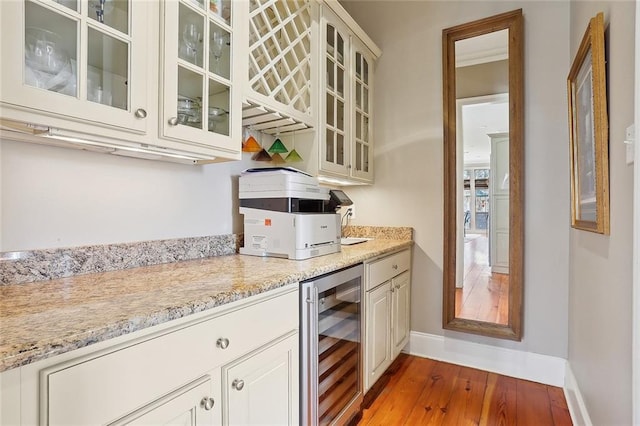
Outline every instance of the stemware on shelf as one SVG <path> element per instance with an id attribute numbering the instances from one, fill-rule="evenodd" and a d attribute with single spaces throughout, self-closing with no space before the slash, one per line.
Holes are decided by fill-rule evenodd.
<path id="1" fill-rule="evenodd" d="M 182 32 L 182 39 L 183 43 L 181 55 L 184 59 L 190 62 L 195 64 L 197 60 L 202 37 L 200 29 L 196 23 L 191 22 L 186 24 L 185 25 Z"/>
<path id="2" fill-rule="evenodd" d="M 213 31 L 211 38 L 211 52 L 215 60 L 213 71 L 219 74 L 220 70 L 220 66 L 219 63 L 222 56 L 223 50 L 226 43 L 226 39 L 225 34 L 219 31 Z"/>

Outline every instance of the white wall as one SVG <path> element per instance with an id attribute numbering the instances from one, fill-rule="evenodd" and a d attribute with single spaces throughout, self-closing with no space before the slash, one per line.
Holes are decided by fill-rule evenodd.
<path id="1" fill-rule="evenodd" d="M 598 425 L 632 425 L 631 375 L 632 341 L 632 233 L 633 201 L 633 167 L 625 164 L 625 130 L 634 120 L 633 102 L 635 5 L 633 1 L 571 2 L 571 58 L 575 55 L 590 18 L 604 11 L 606 28 L 605 45 L 607 62 L 609 129 L 610 215 L 611 232 L 609 236 L 576 230 L 571 230 L 570 245 L 569 330 L 569 362 L 593 424 Z"/>
<path id="2" fill-rule="evenodd" d="M 415 232 L 412 302 L 412 330 L 560 357 L 567 357 L 567 337 L 569 204 L 568 146 L 566 80 L 569 64 L 569 2 L 484 1 L 480 2 L 438 1 L 355 1 L 342 3 L 384 52 L 377 64 L 375 82 L 375 187 L 350 189 L 348 193 L 358 205 L 357 223 L 365 224 L 414 226 Z M 525 263 L 523 342 L 510 342 L 442 330 L 443 199 L 442 84 L 441 29 L 519 8 L 523 8 L 525 35 Z"/>
<path id="3" fill-rule="evenodd" d="M 196 236 L 227 234 L 242 231 L 241 217 L 238 213 L 237 194 L 237 176 L 240 171 L 252 165 L 250 161 L 194 166 L 120 157 L 77 150 L 43 146 L 4 140 L 0 142 L 1 221 L 0 234 L 0 250 L 5 251 L 113 243 Z"/>

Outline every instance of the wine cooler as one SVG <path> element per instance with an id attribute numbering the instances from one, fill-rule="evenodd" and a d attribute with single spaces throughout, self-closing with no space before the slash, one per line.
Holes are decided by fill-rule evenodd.
<path id="1" fill-rule="evenodd" d="M 354 266 L 301 283 L 301 341 L 301 425 L 326 425 L 343 424 L 359 411 L 363 396 L 362 371 L 362 307 L 361 300 L 363 264 Z"/>

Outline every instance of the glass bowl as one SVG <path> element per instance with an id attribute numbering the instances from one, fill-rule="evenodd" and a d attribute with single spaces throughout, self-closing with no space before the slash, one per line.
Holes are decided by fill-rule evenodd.
<path id="1" fill-rule="evenodd" d="M 25 33 L 25 62 L 28 67 L 35 71 L 41 71 L 53 75 L 57 75 L 63 70 L 70 67 L 70 60 L 69 55 L 63 46 L 61 38 L 58 34 L 45 29 L 34 27 L 27 27 Z"/>
<path id="2" fill-rule="evenodd" d="M 216 124 L 224 121 L 228 112 L 222 108 L 213 106 L 208 108 L 208 131 L 215 131 Z"/>

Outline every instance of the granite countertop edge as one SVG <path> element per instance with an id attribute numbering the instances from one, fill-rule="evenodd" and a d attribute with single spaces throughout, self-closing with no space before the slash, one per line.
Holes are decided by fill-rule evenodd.
<path id="1" fill-rule="evenodd" d="M 222 256 L 193 261 L 184 261 L 155 266 L 135 268 L 125 271 L 116 271 L 85 275 L 26 285 L 6 286 L 1 287 L 0 309 L 5 304 L 0 314 L 0 373 L 74 350 L 218 307 L 291 284 L 309 279 L 413 246 L 412 240 L 376 240 L 370 242 L 342 248 L 342 252 L 301 261 L 238 255 Z M 136 301 L 129 310 L 116 314 L 106 313 L 96 319 L 91 316 L 90 321 L 85 317 L 96 307 L 82 300 L 67 304 L 68 293 L 80 288 L 89 286 L 88 282 L 118 283 L 111 286 L 112 296 L 108 293 L 94 298 L 93 289 L 88 297 L 96 304 L 117 305 L 127 297 L 128 285 L 134 281 L 137 274 L 144 274 L 144 278 L 151 279 L 155 276 L 178 280 L 180 285 L 190 286 L 184 298 L 173 303 L 167 295 L 171 288 L 156 288 L 154 284 L 131 295 Z M 196 282 L 203 277 L 210 278 L 225 261 L 240 264 L 234 272 L 229 272 L 221 280 L 231 280 L 231 274 L 246 276 L 248 267 L 263 266 L 270 271 L 241 284 Z M 18 307 L 12 310 L 8 308 L 11 298 L 19 300 L 21 296 L 29 300 L 37 307 L 29 306 L 27 316 Z M 36 285 L 51 290 L 49 297 L 55 299 L 49 312 L 46 304 L 47 292 L 42 295 L 42 309 L 38 310 Z M 49 317 L 52 312 L 64 317 L 70 326 L 68 330 L 63 327 L 56 332 L 55 316 Z M 179 271 L 187 271 L 211 274 L 192 278 L 181 278 Z M 295 271 L 282 271 L 292 267 Z M 83 329 L 83 322 L 90 322 Z M 54 304 L 60 300 L 61 307 Z M 234 275 L 233 281 L 240 280 Z M 147 302 L 151 305 L 147 310 Z"/>

